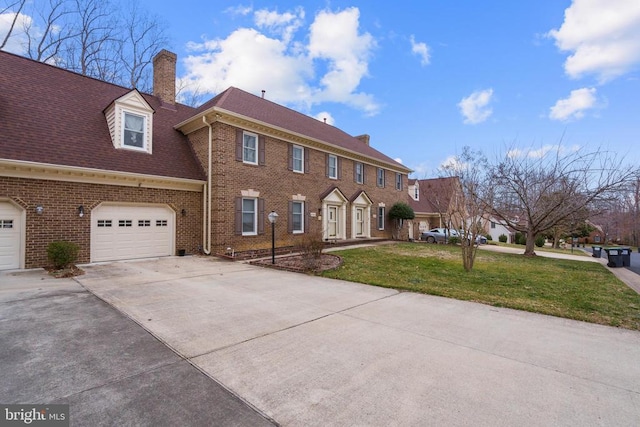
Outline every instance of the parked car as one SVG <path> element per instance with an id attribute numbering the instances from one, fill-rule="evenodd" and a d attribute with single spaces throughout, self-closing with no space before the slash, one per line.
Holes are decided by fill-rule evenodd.
<path id="1" fill-rule="evenodd" d="M 454 229 L 439 228 L 435 228 L 425 232 L 421 233 L 420 239 L 429 243 L 447 243 L 450 237 L 455 237 L 459 239 L 461 235 L 458 231 Z M 487 244 L 487 238 L 481 235 L 477 235 L 475 241 L 477 245 L 483 244 Z"/>
<path id="2" fill-rule="evenodd" d="M 420 239 L 425 241 L 429 243 L 447 243 L 450 237 L 460 237 L 459 233 L 454 229 L 439 228 L 435 228 L 428 231 L 421 233 Z"/>

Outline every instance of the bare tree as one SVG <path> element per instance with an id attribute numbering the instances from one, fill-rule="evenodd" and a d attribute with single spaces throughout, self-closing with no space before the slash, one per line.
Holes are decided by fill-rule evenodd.
<path id="1" fill-rule="evenodd" d="M 451 217 L 453 226 L 461 232 L 461 241 L 463 264 L 465 271 L 471 271 L 474 265 L 477 249 L 476 239 L 483 232 L 482 220 L 489 211 L 491 205 L 492 195 L 491 186 L 487 185 L 486 174 L 488 167 L 488 162 L 485 156 L 479 151 L 475 151 L 468 147 L 464 147 L 462 154 L 455 156 L 452 162 L 445 164 L 441 167 L 443 174 L 452 177 L 458 177 L 459 186 L 453 190 L 450 208 L 452 212 Z"/>
<path id="2" fill-rule="evenodd" d="M 169 42 L 164 30 L 164 26 L 158 19 L 139 7 L 137 2 L 129 3 L 129 9 L 123 12 L 122 20 L 124 31 L 122 38 L 122 46 L 120 50 L 120 63 L 122 67 L 121 78 L 123 84 L 129 87 L 136 88 L 144 92 L 149 92 L 152 87 L 151 69 L 153 58 L 162 48 L 167 46 Z"/>
<path id="3" fill-rule="evenodd" d="M 595 214 L 604 201 L 608 200 L 629 181 L 630 167 L 620 167 L 620 162 L 609 154 L 598 150 L 594 152 L 573 151 L 566 154 L 559 145 L 556 150 L 544 153 L 509 150 L 503 159 L 491 169 L 491 180 L 496 195 L 493 206 L 495 214 L 514 229 L 526 234 L 526 244 L 525 255 L 535 255 L 534 246 L 535 239 L 539 234 L 546 233 L 556 227 L 581 220 L 577 216 L 586 209 Z"/>
<path id="4" fill-rule="evenodd" d="M 119 24 L 112 14 L 112 6 L 108 1 L 98 0 L 72 0 L 75 17 L 73 24 L 73 37 L 67 40 L 65 44 L 63 63 L 65 68 L 72 70 L 81 74 L 108 81 L 112 81 L 116 72 L 120 42 L 118 31 Z"/>
<path id="5" fill-rule="evenodd" d="M 69 2 L 65 0 L 50 0 L 46 3 L 38 3 L 43 7 L 32 11 L 39 16 L 38 20 L 33 19 L 25 21 L 24 32 L 27 38 L 26 55 L 30 58 L 42 62 L 53 63 L 57 65 L 60 63 L 59 57 L 64 45 L 65 41 L 74 36 L 69 20 L 72 13 Z"/>
<path id="6" fill-rule="evenodd" d="M 165 27 L 158 18 L 139 7 L 137 1 L 126 2 L 127 10 L 119 11 L 106 0 L 42 0 L 31 3 L 26 0 L 10 0 L 2 10 L 6 13 L 14 13 L 14 21 L 7 34 L 3 35 L 1 48 L 6 46 L 20 22 L 25 39 L 23 54 L 32 59 L 53 64 L 95 78 L 148 92 L 152 90 L 151 66 L 154 55 L 169 44 L 165 31 Z M 25 16 L 22 20 L 18 17 L 21 13 Z"/>
<path id="7" fill-rule="evenodd" d="M 0 11 L 0 15 L 7 13 L 13 13 L 13 17 L 10 25 L 5 35 L 0 43 L 0 50 L 4 49 L 12 35 L 19 17 L 25 5 L 26 0 L 18 0 L 16 1 L 10 2 L 4 7 Z"/>

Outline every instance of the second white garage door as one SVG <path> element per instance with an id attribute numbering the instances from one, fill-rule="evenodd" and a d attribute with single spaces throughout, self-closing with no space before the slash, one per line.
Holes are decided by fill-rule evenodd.
<path id="1" fill-rule="evenodd" d="M 121 205 L 103 204 L 93 209 L 91 213 L 91 261 L 95 262 L 165 256 L 173 255 L 175 229 L 175 212 L 166 205 Z"/>

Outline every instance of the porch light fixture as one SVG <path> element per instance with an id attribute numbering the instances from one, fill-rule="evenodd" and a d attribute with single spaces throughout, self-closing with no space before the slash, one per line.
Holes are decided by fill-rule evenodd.
<path id="1" fill-rule="evenodd" d="M 81 219 L 84 215 L 84 209 L 83 205 L 80 205 L 78 208 L 78 215 Z"/>
<path id="2" fill-rule="evenodd" d="M 42 205 L 37 205 L 35 209 L 36 213 L 36 214 L 41 215 L 43 214 L 44 208 Z"/>
<path id="3" fill-rule="evenodd" d="M 268 219 L 271 224 L 272 238 L 272 264 L 275 264 L 275 224 L 277 220 L 278 216 L 278 215 L 275 211 L 271 211 L 268 215 Z"/>
<path id="4" fill-rule="evenodd" d="M 186 216 L 187 212 L 186 209 L 183 208 L 181 211 L 181 215 L 184 216 Z"/>

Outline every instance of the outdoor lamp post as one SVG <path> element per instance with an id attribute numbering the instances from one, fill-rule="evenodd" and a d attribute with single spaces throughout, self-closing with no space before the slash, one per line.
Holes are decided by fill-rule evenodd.
<path id="1" fill-rule="evenodd" d="M 272 238 L 272 264 L 275 264 L 275 224 L 277 220 L 278 216 L 278 215 L 275 211 L 271 211 L 268 215 L 268 219 L 271 224 Z"/>

